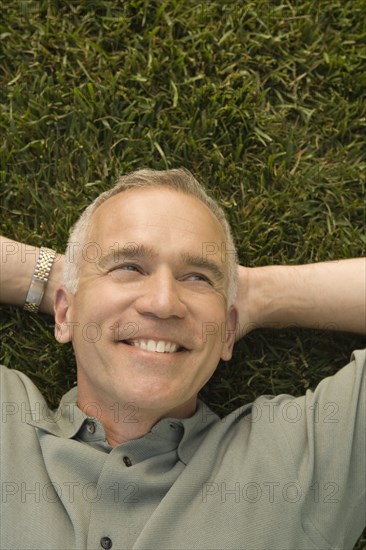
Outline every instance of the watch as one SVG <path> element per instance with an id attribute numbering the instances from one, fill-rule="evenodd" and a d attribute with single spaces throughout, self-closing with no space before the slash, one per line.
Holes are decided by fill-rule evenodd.
<path id="1" fill-rule="evenodd" d="M 28 312 L 37 313 L 43 297 L 51 269 L 57 253 L 53 250 L 45 247 L 41 247 L 39 257 L 36 264 L 35 269 L 27 295 L 23 309 Z"/>

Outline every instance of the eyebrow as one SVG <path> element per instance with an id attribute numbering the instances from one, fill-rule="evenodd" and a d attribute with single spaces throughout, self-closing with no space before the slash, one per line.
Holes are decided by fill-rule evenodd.
<path id="1" fill-rule="evenodd" d="M 219 281 L 224 280 L 225 277 L 224 272 L 219 265 L 215 262 L 202 257 L 202 256 L 189 253 L 182 253 L 181 256 L 183 262 L 187 265 L 198 268 L 202 268 L 207 270 L 211 272 L 214 277 Z"/>
<path id="2" fill-rule="evenodd" d="M 145 245 L 134 243 L 128 243 L 122 247 L 119 247 L 117 243 L 114 244 L 115 248 L 111 250 L 107 253 L 101 256 L 98 262 L 99 267 L 104 268 L 117 263 L 124 260 L 133 260 L 145 258 L 151 258 L 157 256 L 157 252 L 151 247 L 146 247 Z"/>
<path id="3" fill-rule="evenodd" d="M 135 243 L 130 243 L 122 247 L 115 246 L 116 248 L 101 256 L 98 262 L 99 267 L 104 268 L 125 260 L 134 260 L 158 257 L 158 252 L 152 247 L 148 247 L 144 245 Z M 183 252 L 181 255 L 181 260 L 185 265 L 209 271 L 216 280 L 221 281 L 225 279 L 225 275 L 224 272 L 218 264 L 199 255 L 192 254 L 188 252 Z"/>

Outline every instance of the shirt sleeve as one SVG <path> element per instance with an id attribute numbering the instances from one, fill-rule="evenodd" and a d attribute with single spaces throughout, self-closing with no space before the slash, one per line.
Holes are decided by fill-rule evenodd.
<path id="1" fill-rule="evenodd" d="M 366 480 L 366 374 L 366 350 L 353 352 L 349 364 L 334 375 L 323 380 L 314 391 L 308 391 L 304 397 L 292 398 L 288 396 L 278 396 L 277 410 L 278 418 L 285 436 L 304 497 L 303 529 L 313 535 L 317 533 L 333 548 L 352 548 L 366 523 L 366 498 L 365 494 Z"/>

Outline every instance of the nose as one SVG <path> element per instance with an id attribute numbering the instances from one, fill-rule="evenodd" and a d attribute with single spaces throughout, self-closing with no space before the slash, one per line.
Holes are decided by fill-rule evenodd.
<path id="1" fill-rule="evenodd" d="M 182 318 L 185 316 L 187 309 L 186 305 L 181 300 L 179 289 L 179 283 L 174 277 L 172 273 L 167 269 L 162 268 L 153 274 L 147 276 L 142 292 L 135 302 L 135 306 L 138 312 L 143 315 L 150 315 L 161 319 L 176 318 Z"/>

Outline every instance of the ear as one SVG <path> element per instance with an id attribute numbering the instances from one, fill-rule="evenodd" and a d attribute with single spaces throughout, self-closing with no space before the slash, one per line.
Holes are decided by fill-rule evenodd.
<path id="1" fill-rule="evenodd" d="M 62 287 L 57 290 L 55 297 L 54 305 L 55 319 L 55 336 L 56 340 L 60 343 L 66 343 L 71 341 L 72 330 L 70 330 L 71 326 L 71 307 L 73 296 L 67 291 Z"/>
<path id="2" fill-rule="evenodd" d="M 221 336 L 223 340 L 223 347 L 221 357 L 224 361 L 230 360 L 232 356 L 233 347 L 236 339 L 236 334 L 238 318 L 238 314 L 237 310 L 235 306 L 231 306 L 227 314 L 226 323 L 222 331 Z"/>

